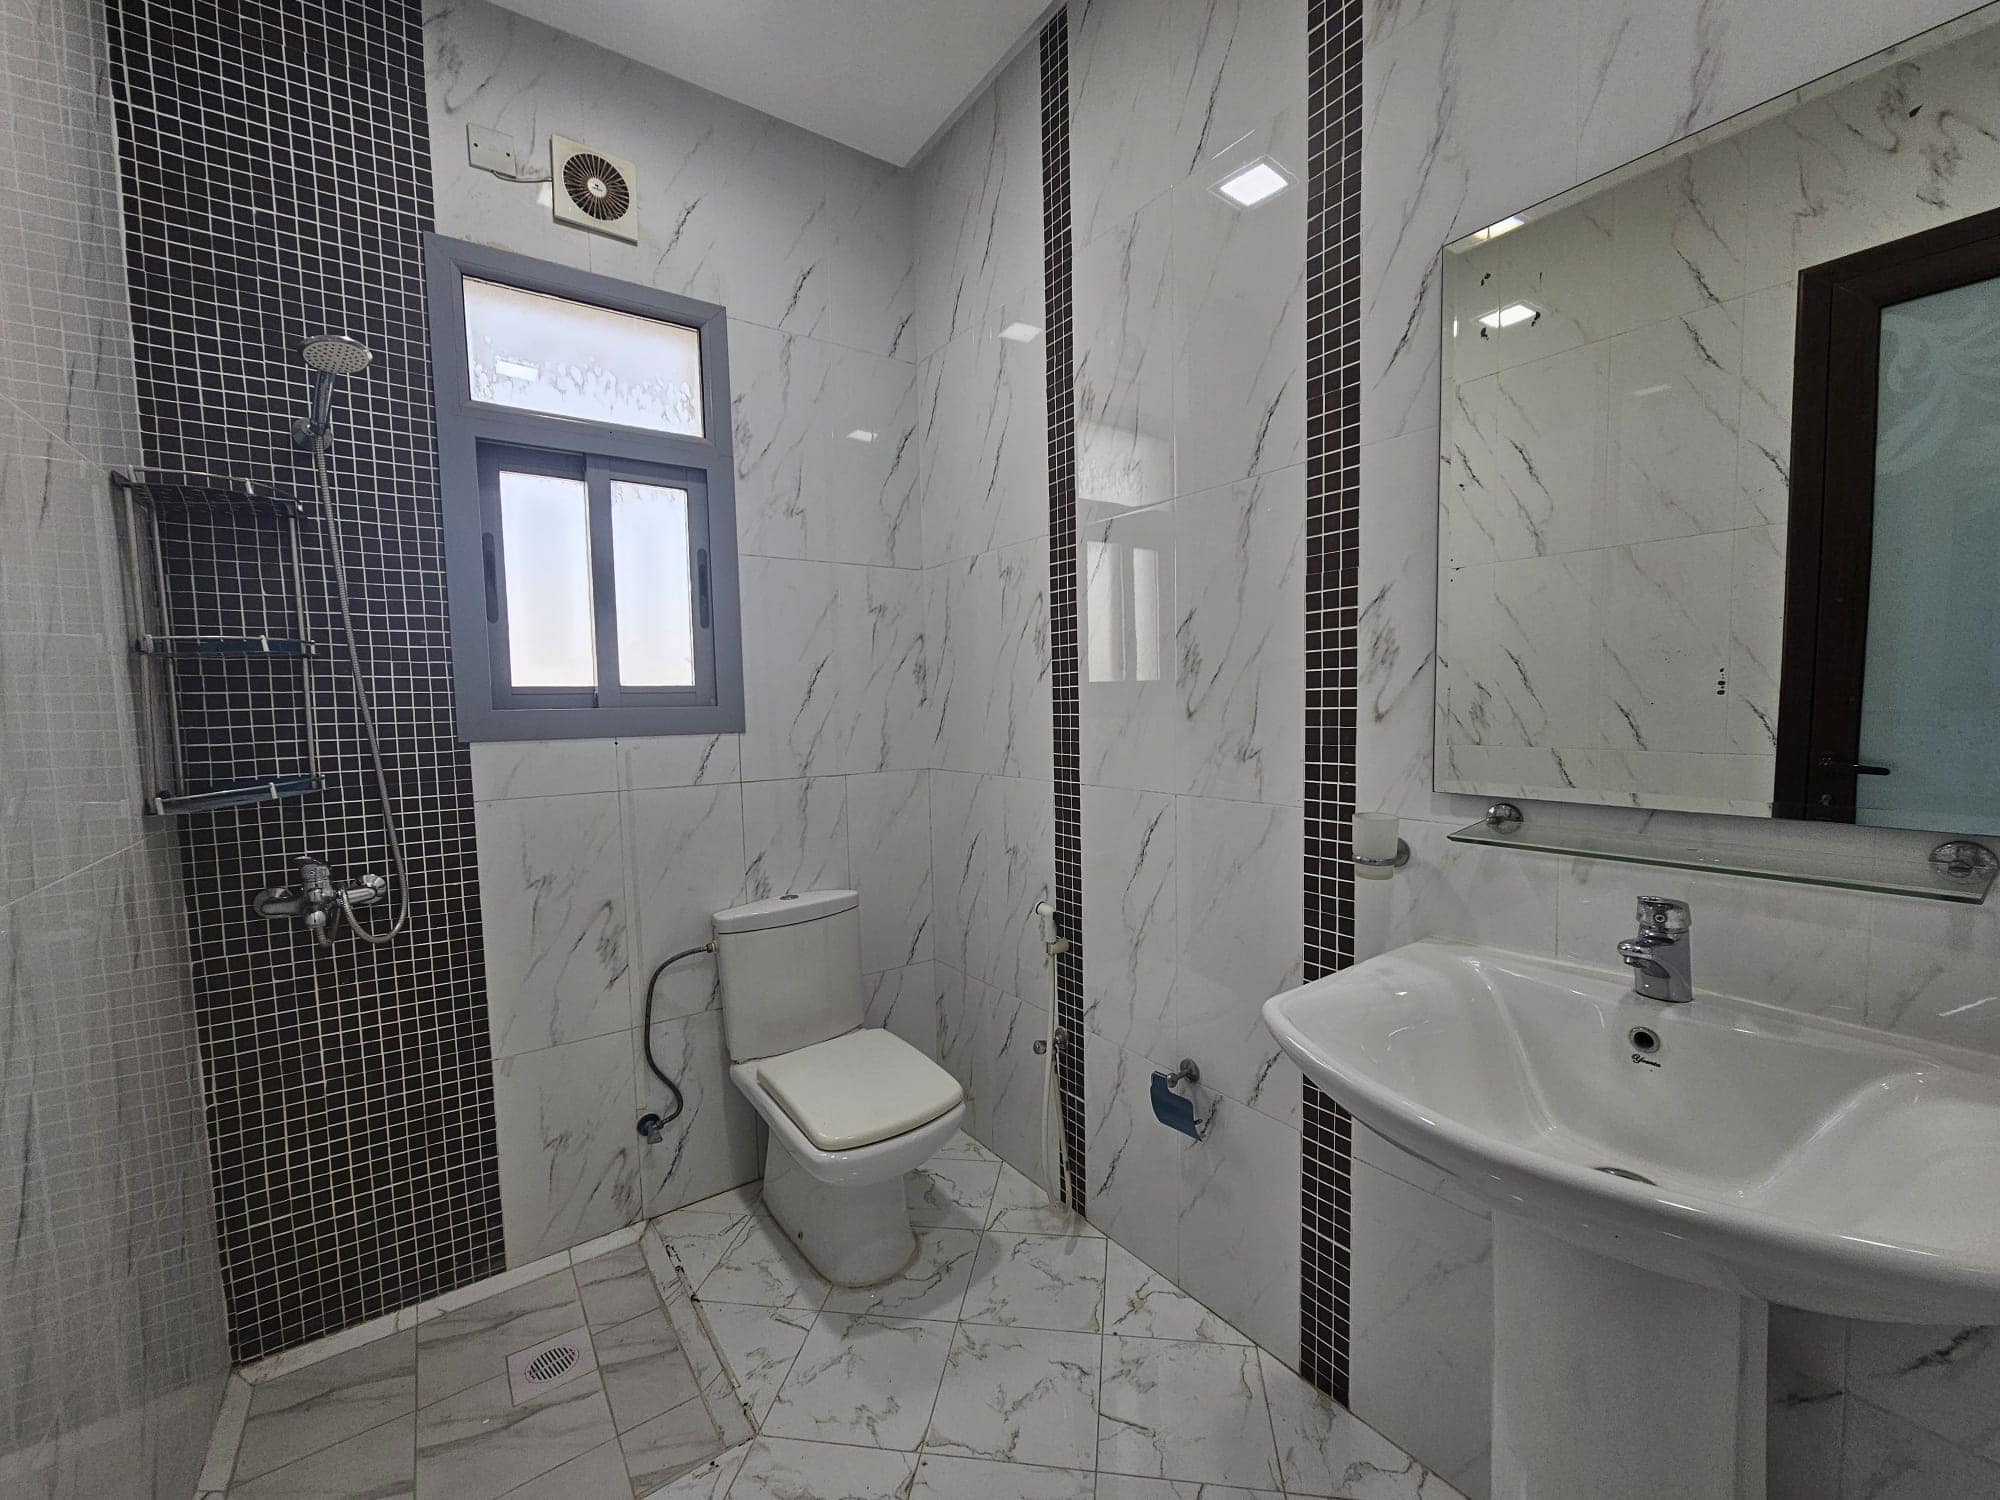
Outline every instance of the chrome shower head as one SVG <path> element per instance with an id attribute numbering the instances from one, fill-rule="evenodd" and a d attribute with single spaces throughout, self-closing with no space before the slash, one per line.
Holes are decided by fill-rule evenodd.
<path id="1" fill-rule="evenodd" d="M 358 373 L 372 362 L 373 352 L 359 340 L 347 335 L 327 333 L 309 337 L 302 342 L 300 350 L 305 361 L 314 371 L 333 376 L 346 376 Z"/>
<path id="2" fill-rule="evenodd" d="M 295 446 L 304 449 L 316 448 L 323 444 L 329 431 L 333 384 L 336 377 L 355 375 L 372 363 L 373 353 L 364 343 L 348 335 L 327 333 L 311 336 L 302 341 L 299 352 L 313 373 L 310 417 L 293 421 L 291 432 Z"/>

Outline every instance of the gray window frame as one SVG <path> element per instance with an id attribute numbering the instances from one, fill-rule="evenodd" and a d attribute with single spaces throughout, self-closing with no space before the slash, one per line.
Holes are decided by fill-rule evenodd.
<path id="1" fill-rule="evenodd" d="M 740 599 L 737 569 L 726 310 L 719 306 L 427 232 L 425 242 L 445 554 L 459 739 L 465 742 L 734 733 L 744 726 Z M 535 413 L 476 402 L 471 398 L 462 284 L 466 276 L 690 327 L 699 332 L 704 436 L 698 438 Z M 593 594 L 601 685 L 589 690 L 515 689 L 507 678 L 502 545 L 481 451 L 513 450 L 528 462 L 564 462 L 591 485 Z M 616 683 L 615 619 L 608 540 L 608 481 L 626 477 L 688 490 L 691 555 L 707 554 L 696 584 L 697 607 L 708 610 L 710 624 L 696 630 L 697 685 L 690 689 L 625 689 Z"/>

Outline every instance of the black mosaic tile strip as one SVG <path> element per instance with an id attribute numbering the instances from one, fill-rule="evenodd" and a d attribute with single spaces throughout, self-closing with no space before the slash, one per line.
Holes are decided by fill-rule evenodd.
<path id="1" fill-rule="evenodd" d="M 375 349 L 374 364 L 339 389 L 332 466 L 340 488 L 363 663 L 373 686 L 414 879 L 411 928 L 389 948 L 371 949 L 344 935 L 332 954 L 251 912 L 250 897 L 306 852 L 349 872 L 389 869 L 358 717 L 344 674 L 321 668 L 308 706 L 296 666 L 207 661 L 177 669 L 197 778 L 296 769 L 310 706 L 332 786 L 318 797 L 184 819 L 182 865 L 233 1355 L 247 1361 L 485 1276 L 503 1264 L 469 762 L 455 735 L 420 233 L 433 223 L 421 10 L 415 0 L 110 0 L 111 54 L 145 464 L 246 479 L 303 496 L 311 482 L 286 433 L 308 396 L 297 340 L 322 329 L 353 333 Z M 217 634 L 280 633 L 289 584 L 275 529 L 221 518 L 178 530 L 167 560 L 184 602 L 178 628 Z M 307 526 L 304 569 L 310 632 L 324 646 L 338 638 L 323 532 Z"/>
<path id="2" fill-rule="evenodd" d="M 1349 841 L 1355 782 L 1359 495 L 1359 228 L 1362 0 L 1307 0 L 1308 118 L 1306 286 L 1307 470 L 1306 737 L 1304 803 L 1304 977 L 1312 980 L 1354 962 L 1354 880 Z M 1351 1238 L 1351 1121 L 1344 1110 L 1309 1081 L 1305 1081 L 1302 1201 L 1301 1372 L 1343 1404 L 1349 1399 L 1349 1283 Z"/>
<path id="3" fill-rule="evenodd" d="M 1053 697 L 1055 900 L 1069 949 L 1056 958 L 1057 1053 L 1056 1079 L 1069 1173 L 1068 1201 L 1078 1212 L 1084 1208 L 1085 1144 L 1083 986 L 1084 939 L 1080 833 L 1080 761 L 1076 505 L 1077 497 L 1073 354 L 1072 254 L 1070 167 L 1069 21 L 1066 9 L 1049 19 L 1039 37 L 1045 273 L 1044 306 L 1050 509 L 1048 606 Z"/>

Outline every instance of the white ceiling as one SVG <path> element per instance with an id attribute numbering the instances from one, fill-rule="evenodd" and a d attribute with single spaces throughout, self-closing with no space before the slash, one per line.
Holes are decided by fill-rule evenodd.
<path id="1" fill-rule="evenodd" d="M 1050 5 L 1050 0 L 498 0 L 504 7 L 899 166 L 907 164 L 998 69 Z"/>

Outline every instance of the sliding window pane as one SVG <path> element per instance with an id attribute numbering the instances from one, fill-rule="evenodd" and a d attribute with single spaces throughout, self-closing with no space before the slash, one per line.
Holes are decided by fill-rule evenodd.
<path id="1" fill-rule="evenodd" d="M 627 481 L 611 482 L 611 506 L 620 685 L 633 688 L 683 687 L 695 684 L 693 584 L 687 493 L 677 488 Z"/>
<path id="2" fill-rule="evenodd" d="M 462 281 L 471 396 L 475 401 L 548 415 L 698 437 L 703 435 L 699 332 L 694 328 L 467 277 Z"/>
<path id="3" fill-rule="evenodd" d="M 583 480 L 501 470 L 499 480 L 511 685 L 517 688 L 591 688 L 596 685 L 587 486 Z"/>

